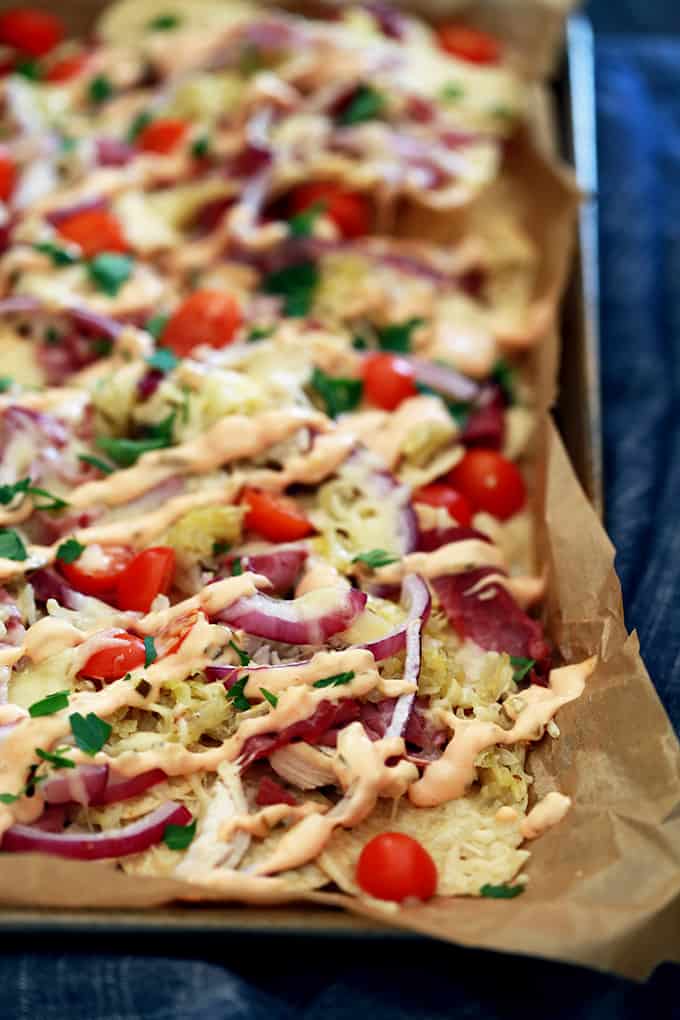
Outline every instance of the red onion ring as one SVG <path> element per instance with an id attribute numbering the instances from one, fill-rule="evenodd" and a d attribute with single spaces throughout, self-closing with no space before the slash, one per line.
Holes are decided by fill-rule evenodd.
<path id="1" fill-rule="evenodd" d="M 66 220 L 82 212 L 107 208 L 106 207 L 108 203 L 104 198 L 99 196 L 85 199 L 72 205 L 53 210 L 45 214 L 45 218 L 51 225 L 57 227 Z"/>
<path id="2" fill-rule="evenodd" d="M 117 339 L 124 327 L 123 325 L 110 317 L 93 311 L 83 306 L 73 306 L 54 309 L 48 307 L 40 299 L 21 295 L 16 295 L 11 297 L 0 300 L 0 316 L 11 315 L 46 315 L 52 317 L 63 315 L 71 319 L 74 325 L 91 332 L 92 334 L 113 340 Z"/>
<path id="3" fill-rule="evenodd" d="M 35 826 L 14 824 L 4 833 L 1 848 L 4 852 L 28 852 L 35 851 L 66 858 L 84 860 L 94 860 L 120 857 L 142 852 L 161 841 L 168 825 L 187 825 L 192 817 L 188 809 L 183 805 L 170 801 L 132 825 L 95 834 L 62 832 L 58 833 L 46 832 Z"/>
<path id="4" fill-rule="evenodd" d="M 476 383 L 447 365 L 436 362 L 430 362 L 413 357 L 406 357 L 414 371 L 416 381 L 431 388 L 449 399 L 459 402 L 472 403 L 480 396 L 480 386 Z"/>
<path id="5" fill-rule="evenodd" d="M 419 575 L 411 574 L 405 576 L 402 583 L 401 601 L 407 611 L 407 618 L 404 623 L 383 637 L 359 646 L 371 652 L 376 661 L 381 661 L 394 655 L 401 651 L 407 643 L 408 627 L 415 621 L 420 621 L 423 626 L 429 617 L 431 606 L 431 597 L 427 584 Z"/>
<path id="6" fill-rule="evenodd" d="M 130 799 L 143 793 L 148 789 L 164 781 L 168 777 L 161 769 L 154 769 L 129 778 L 117 778 L 114 773 L 109 772 L 108 781 L 98 795 L 92 798 L 90 803 L 97 806 L 114 803 Z"/>
<path id="7" fill-rule="evenodd" d="M 302 567 L 308 556 L 308 549 L 301 547 L 291 547 L 269 552 L 247 554 L 231 553 L 221 561 L 219 570 L 216 575 L 215 581 L 231 575 L 231 566 L 234 560 L 240 558 L 243 571 L 250 571 L 267 577 L 272 586 L 270 590 L 273 595 L 283 595 L 291 589 L 299 577 Z"/>
<path id="8" fill-rule="evenodd" d="M 240 599 L 219 613 L 215 620 L 243 630 L 247 633 L 270 640 L 291 644 L 314 645 L 322 643 L 330 637 L 348 628 L 365 607 L 367 595 L 357 589 L 337 590 L 337 604 L 331 609 L 313 618 L 304 619 L 301 615 L 300 605 L 301 599 L 277 600 L 261 593 Z"/>
<path id="9" fill-rule="evenodd" d="M 74 802 L 85 806 L 95 802 L 97 797 L 106 787 L 108 775 L 108 765 L 99 766 L 95 765 L 79 765 L 74 769 L 49 777 L 40 789 L 46 803 L 59 805 Z"/>

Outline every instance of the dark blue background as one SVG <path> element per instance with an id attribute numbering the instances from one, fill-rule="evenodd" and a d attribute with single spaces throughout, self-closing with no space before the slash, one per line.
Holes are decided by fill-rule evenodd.
<path id="1" fill-rule="evenodd" d="M 597 85 L 601 210 L 602 322 L 605 470 L 609 529 L 617 545 L 629 625 L 638 628 L 646 661 L 675 726 L 680 729 L 680 306 L 680 35 L 680 2 L 673 0 L 597 0 L 589 6 L 597 32 Z M 207 946 L 158 940 L 140 947 L 128 942 L 106 955 L 89 955 L 95 946 L 54 944 L 49 955 L 43 939 L 31 945 L 17 945 L 0 963 L 0 1017 L 24 1020 L 145 1020 L 247 1018 L 267 1020 L 297 1016 L 306 1020 L 350 1020 L 371 1016 L 376 1020 L 455 1017 L 572 1020 L 680 1016 L 680 968 L 665 965 L 643 987 L 575 968 L 463 950 L 431 943 L 422 946 L 322 942 L 293 949 L 290 943 L 212 943 Z"/>

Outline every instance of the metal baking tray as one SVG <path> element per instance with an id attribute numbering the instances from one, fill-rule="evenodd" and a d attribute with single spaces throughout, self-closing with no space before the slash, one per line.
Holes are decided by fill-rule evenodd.
<path id="1" fill-rule="evenodd" d="M 593 38 L 587 18 L 573 15 L 568 24 L 564 59 L 553 88 L 560 153 L 573 167 L 584 198 L 578 221 L 578 241 L 572 271 L 562 310 L 563 351 L 560 370 L 560 397 L 554 414 L 583 487 L 600 514 L 603 507 L 600 407 L 598 321 L 597 175 L 595 124 Z M 160 941 L 191 938 L 219 936 L 222 949 L 226 940 L 277 939 L 282 936 L 299 940 L 322 940 L 321 947 L 331 938 L 360 937 L 376 945 L 383 940 L 415 943 L 428 941 L 422 936 L 328 908 L 300 907 L 272 908 L 189 905 L 179 907 L 139 910 L 0 909 L 0 934 L 12 934 L 14 949 L 19 939 L 50 931 L 75 941 L 92 938 L 121 939 L 130 952 L 130 939 L 152 934 L 156 950 Z M 76 0 L 70 12 L 71 29 L 84 31 L 98 6 Z"/>

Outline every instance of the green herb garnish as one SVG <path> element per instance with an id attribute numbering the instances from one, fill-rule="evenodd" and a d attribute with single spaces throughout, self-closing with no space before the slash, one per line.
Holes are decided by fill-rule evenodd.
<path id="1" fill-rule="evenodd" d="M 150 666 L 157 658 L 157 652 L 155 647 L 154 638 L 151 636 L 145 636 L 143 641 L 145 652 L 145 660 L 144 664 L 145 668 Z"/>
<path id="2" fill-rule="evenodd" d="M 278 704 L 278 698 L 276 695 L 264 688 L 260 688 L 260 692 L 267 702 L 274 708 L 276 708 Z"/>
<path id="3" fill-rule="evenodd" d="M 511 405 L 515 403 L 515 375 L 514 371 L 508 363 L 503 358 L 496 362 L 491 373 L 491 377 L 498 385 L 501 389 L 507 402 Z"/>
<path id="4" fill-rule="evenodd" d="M 53 495 L 43 489 L 32 486 L 30 478 L 25 478 L 15 483 L 4 485 L 0 485 L 0 504 L 7 505 L 14 501 L 17 495 L 27 495 L 43 497 L 49 501 L 46 503 L 35 503 L 36 510 L 59 510 L 68 506 L 68 503 L 60 498 Z"/>
<path id="5" fill-rule="evenodd" d="M 229 645 L 234 651 L 237 655 L 239 659 L 241 666 L 247 666 L 250 662 L 250 656 L 242 649 L 232 640 L 230 640 Z"/>
<path id="6" fill-rule="evenodd" d="M 245 674 L 241 679 L 231 686 L 227 692 L 228 699 L 231 700 L 235 708 L 239 711 L 245 711 L 251 708 L 250 703 L 245 695 L 245 688 L 249 678 L 249 674 Z"/>
<path id="7" fill-rule="evenodd" d="M 129 467 L 135 464 L 142 454 L 149 451 L 165 448 L 172 445 L 175 414 L 173 412 L 159 424 L 149 428 L 147 438 L 135 439 L 104 437 L 97 437 L 96 444 L 120 467 Z"/>
<path id="8" fill-rule="evenodd" d="M 393 555 L 382 549 L 374 549 L 364 553 L 359 554 L 353 558 L 352 563 L 363 563 L 372 569 L 375 569 L 389 565 L 398 561 L 399 557 Z"/>
<path id="9" fill-rule="evenodd" d="M 192 842 L 196 832 L 197 823 L 195 819 L 189 824 L 185 826 L 171 824 L 167 825 L 164 832 L 163 841 L 168 848 L 175 851 L 180 851 L 186 849 Z"/>
<path id="10" fill-rule="evenodd" d="M 323 401 L 326 413 L 334 419 L 340 414 L 355 408 L 361 400 L 363 389 L 363 382 L 359 379 L 355 379 L 330 376 L 315 366 L 312 376 L 311 384 Z"/>
<path id="11" fill-rule="evenodd" d="M 19 799 L 21 795 L 17 795 L 5 793 L 1 793 L 0 796 L 0 803 L 6 804 L 8 805 L 14 803 Z"/>
<path id="12" fill-rule="evenodd" d="M 12 529 L 6 529 L 2 528 L 0 531 L 0 558 L 8 559 L 19 562 L 24 561 L 29 557 L 23 541 L 17 532 Z"/>
<path id="13" fill-rule="evenodd" d="M 385 97 L 370 85 L 360 85 L 351 101 L 339 115 L 337 119 L 340 125 L 349 126 L 379 118 L 384 114 L 386 105 Z"/>
<path id="14" fill-rule="evenodd" d="M 152 114 L 147 111 L 142 111 L 133 118 L 127 133 L 127 141 L 134 143 L 143 130 L 152 122 L 153 118 Z"/>
<path id="15" fill-rule="evenodd" d="M 319 279 L 319 270 L 314 262 L 303 262 L 285 268 L 266 276 L 261 287 L 265 293 L 283 298 L 283 310 L 285 315 L 291 317 L 303 317 L 310 311 Z"/>
<path id="16" fill-rule="evenodd" d="M 145 328 L 153 337 L 158 341 L 168 321 L 170 315 L 164 314 L 158 314 L 152 317 L 145 323 Z"/>
<path id="17" fill-rule="evenodd" d="M 86 454 L 79 454 L 78 457 L 79 460 L 96 468 L 104 474 L 109 475 L 117 469 L 113 465 L 109 464 L 103 460 L 94 456 Z"/>
<path id="18" fill-rule="evenodd" d="M 256 45 L 249 43 L 242 48 L 239 58 L 238 70 L 241 75 L 245 76 L 249 76 L 258 72 L 266 68 L 267 64 L 261 51 Z"/>
<path id="19" fill-rule="evenodd" d="M 525 891 L 525 885 L 517 885 L 501 884 L 497 885 L 489 884 L 485 884 L 480 889 L 480 894 L 482 897 L 498 899 L 513 899 Z"/>
<path id="20" fill-rule="evenodd" d="M 520 684 L 531 671 L 535 664 L 535 660 L 521 657 L 511 656 L 510 663 L 514 670 L 513 679 L 516 684 Z"/>
<path id="21" fill-rule="evenodd" d="M 75 768 L 77 763 L 56 753 L 48 752 L 41 748 L 36 748 L 35 752 L 38 757 L 44 761 L 48 762 L 58 769 L 65 768 Z M 32 785 L 35 785 L 35 779 Z"/>
<path id="22" fill-rule="evenodd" d="M 98 753 L 107 741 L 112 731 L 112 726 L 93 713 L 88 713 L 87 717 L 79 713 L 73 713 L 69 718 L 72 732 L 78 748 L 88 755 L 92 757 Z"/>
<path id="23" fill-rule="evenodd" d="M 309 237 L 313 232 L 314 226 L 319 216 L 323 214 L 326 208 L 326 202 L 320 201 L 312 204 L 306 209 L 296 214 L 289 219 L 288 223 L 291 235 L 294 237 Z"/>
<path id="24" fill-rule="evenodd" d="M 57 550 L 57 559 L 65 563 L 70 564 L 74 562 L 81 556 L 86 547 L 74 538 L 70 538 L 60 544 Z"/>
<path id="25" fill-rule="evenodd" d="M 206 136 L 202 136 L 194 141 L 191 146 L 191 154 L 196 159 L 204 159 L 210 154 L 210 139 Z"/>
<path id="26" fill-rule="evenodd" d="M 32 718 L 36 718 L 51 715 L 64 708 L 68 707 L 69 701 L 69 690 L 56 692 L 32 704 L 29 708 L 29 713 Z"/>
<path id="27" fill-rule="evenodd" d="M 246 342 L 251 343 L 267 338 L 271 335 L 273 331 L 272 328 L 258 327 L 253 327 L 246 338 Z"/>
<path id="28" fill-rule="evenodd" d="M 391 324 L 376 330 L 381 349 L 402 353 L 409 353 L 412 348 L 412 334 L 415 329 L 423 324 L 424 320 L 420 318 L 412 318 L 401 324 Z"/>
<path id="29" fill-rule="evenodd" d="M 355 335 L 352 340 L 352 345 L 353 349 L 358 350 L 367 350 L 369 346 L 367 342 L 363 337 L 359 335 Z"/>
<path id="30" fill-rule="evenodd" d="M 156 369 L 166 374 L 174 370 L 180 361 L 171 349 L 160 347 L 147 359 L 147 364 L 151 367 Z"/>
<path id="31" fill-rule="evenodd" d="M 29 59 L 24 59 L 14 64 L 13 73 L 18 74 L 32 81 L 40 81 L 43 76 L 42 68 L 37 60 Z"/>
<path id="32" fill-rule="evenodd" d="M 133 273 L 134 261 L 131 256 L 112 252 L 103 252 L 89 261 L 87 265 L 87 269 L 90 279 L 99 290 L 111 297 L 115 297 Z"/>
<path id="33" fill-rule="evenodd" d="M 465 90 L 459 83 L 449 82 L 443 86 L 440 92 L 440 96 L 443 100 L 450 101 L 457 101 L 463 97 Z"/>
<path id="34" fill-rule="evenodd" d="M 217 557 L 228 553 L 231 547 L 229 543 L 224 541 L 216 541 L 213 543 L 212 552 L 213 556 Z"/>
<path id="35" fill-rule="evenodd" d="M 14 378 L 7 376 L 2 376 L 0 379 L 0 393 L 5 393 L 11 388 L 14 383 Z"/>
<path id="36" fill-rule="evenodd" d="M 240 576 L 244 573 L 241 557 L 235 557 L 231 565 L 231 576 Z"/>
<path id="37" fill-rule="evenodd" d="M 61 333 L 53 326 L 51 325 L 47 327 L 44 338 L 45 344 L 52 346 L 57 345 L 61 339 Z"/>
<path id="38" fill-rule="evenodd" d="M 90 82 L 88 86 L 88 95 L 91 102 L 96 104 L 100 104 L 111 98 L 115 92 L 112 83 L 106 75 L 101 74 L 94 77 Z"/>
<path id="39" fill-rule="evenodd" d="M 351 682 L 355 677 L 355 671 L 350 671 L 348 672 L 343 672 L 317 681 L 311 686 L 322 689 L 325 688 L 345 685 Z"/>
<path id="40" fill-rule="evenodd" d="M 76 264 L 80 261 L 78 256 L 63 248 L 50 242 L 39 242 L 32 245 L 35 250 L 49 256 L 55 266 L 64 266 Z"/>
<path id="41" fill-rule="evenodd" d="M 179 15 L 170 13 L 162 14 L 155 17 L 147 23 L 147 29 L 154 31 L 167 31 L 177 28 L 181 23 L 181 19 Z"/>

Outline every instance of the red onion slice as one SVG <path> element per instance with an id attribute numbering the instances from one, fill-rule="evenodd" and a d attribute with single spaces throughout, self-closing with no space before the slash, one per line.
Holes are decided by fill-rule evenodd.
<path id="1" fill-rule="evenodd" d="M 164 781 L 168 777 L 161 769 L 154 769 L 129 778 L 120 778 L 109 772 L 108 782 L 95 798 L 91 799 L 91 803 L 98 806 L 127 800 L 140 795 L 150 788 Z"/>
<path id="2" fill-rule="evenodd" d="M 95 147 L 97 165 L 108 167 L 121 167 L 127 165 L 135 156 L 135 149 L 126 141 L 112 137 L 103 137 L 96 140 Z"/>
<path id="3" fill-rule="evenodd" d="M 418 684 L 422 663 L 422 638 L 423 620 L 415 619 L 408 624 L 406 631 L 406 652 L 403 678 L 406 682 Z M 403 736 L 406 730 L 417 696 L 417 690 L 411 693 L 404 694 L 397 699 L 391 721 L 386 732 L 386 737 Z"/>
<path id="4" fill-rule="evenodd" d="M 108 316 L 93 311 L 82 305 L 57 308 L 49 307 L 39 299 L 28 296 L 16 295 L 11 297 L 0 300 L 0 317 L 12 315 L 43 315 L 54 317 L 62 315 L 70 318 L 74 325 L 87 331 L 93 335 L 115 340 L 124 328 L 122 324 Z"/>
<path id="5" fill-rule="evenodd" d="M 415 621 L 420 621 L 423 626 L 429 617 L 431 606 L 431 597 L 427 584 L 419 575 L 411 574 L 403 578 L 401 600 L 407 612 L 407 618 L 404 623 L 383 637 L 359 646 L 371 652 L 377 661 L 381 661 L 400 652 L 407 643 L 407 633 L 409 625 Z"/>
<path id="6" fill-rule="evenodd" d="M 388 471 L 373 471 L 367 477 L 366 481 L 367 487 L 373 488 L 374 498 L 380 502 L 388 500 L 396 506 L 397 533 L 396 537 L 399 551 L 403 555 L 415 550 L 417 543 L 418 529 L 417 516 L 411 501 L 410 489 L 406 486 L 400 484 L 394 476 Z"/>
<path id="7" fill-rule="evenodd" d="M 416 381 L 434 390 L 448 399 L 465 403 L 472 403 L 479 397 L 480 389 L 478 384 L 452 368 L 442 363 L 425 361 L 414 357 L 407 357 L 409 362 L 414 370 Z"/>
<path id="8" fill-rule="evenodd" d="M 243 571 L 250 571 L 267 577 L 272 586 L 270 590 L 274 595 L 283 595 L 290 591 L 297 580 L 308 555 L 307 549 L 298 547 L 253 554 L 246 554 L 232 553 L 222 561 L 215 580 L 219 580 L 225 577 L 231 576 L 231 566 L 235 559 L 239 557 Z"/>
<path id="9" fill-rule="evenodd" d="M 161 841 L 168 825 L 187 825 L 193 817 L 184 805 L 170 801 L 132 825 L 96 834 L 78 833 L 58 833 L 46 832 L 35 826 L 13 825 L 4 833 L 1 848 L 4 852 L 28 852 L 35 851 L 66 858 L 84 860 L 94 860 L 120 857 L 142 852 Z"/>
<path id="10" fill-rule="evenodd" d="M 336 605 L 312 617 L 305 618 L 302 609 L 310 604 L 307 596 L 290 600 L 277 600 L 261 593 L 237 600 L 234 604 L 221 611 L 215 619 L 234 627 L 242 629 L 247 633 L 270 640 L 291 644 L 310 645 L 320 644 L 332 636 L 348 628 L 365 607 L 367 595 L 357 589 L 337 589 Z"/>
<path id="11" fill-rule="evenodd" d="M 452 526 L 450 527 L 427 529 L 419 533 L 418 550 L 425 552 L 432 552 L 447 544 L 473 539 L 492 544 L 491 540 L 488 536 L 474 528 L 466 526 Z"/>
<path id="12" fill-rule="evenodd" d="M 99 196 L 85 199 L 72 205 L 49 211 L 44 217 L 51 225 L 56 227 L 73 216 L 83 212 L 102 209 L 106 208 L 108 202 L 103 198 Z"/>
<path id="13" fill-rule="evenodd" d="M 64 804 L 74 802 L 85 806 L 95 802 L 97 797 L 106 787 L 108 775 L 108 766 L 80 765 L 67 773 L 55 774 L 39 787 L 46 802 L 50 804 Z"/>

